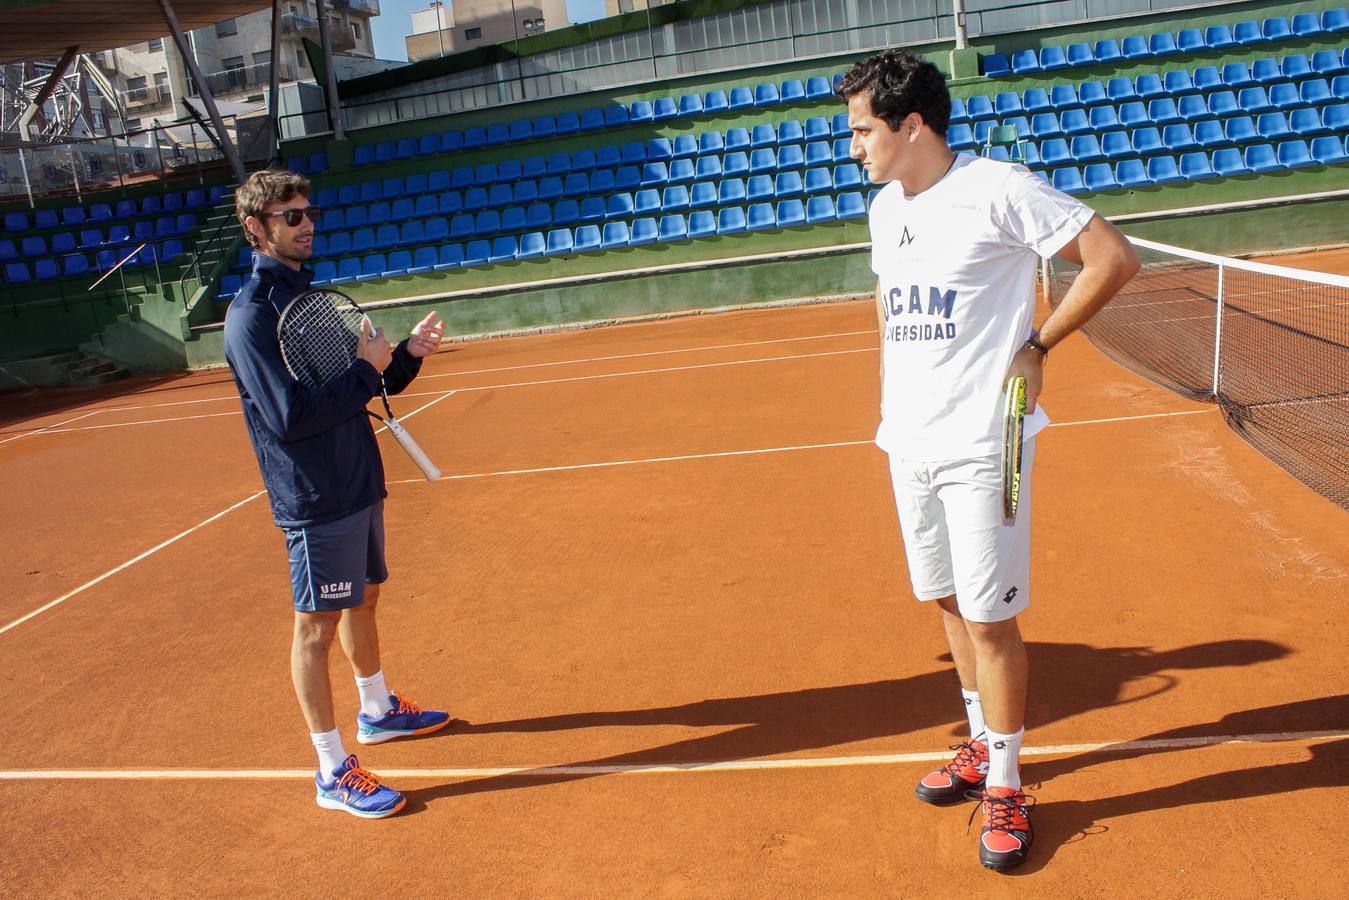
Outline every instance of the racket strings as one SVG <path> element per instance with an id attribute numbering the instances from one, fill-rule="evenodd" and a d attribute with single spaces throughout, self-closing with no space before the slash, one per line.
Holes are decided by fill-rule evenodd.
<path id="1" fill-rule="evenodd" d="M 317 388 L 342 375 L 355 361 L 364 315 L 360 310 L 325 293 L 316 292 L 299 304 L 288 309 L 279 329 L 279 334 L 284 360 L 298 381 L 306 387 Z"/>

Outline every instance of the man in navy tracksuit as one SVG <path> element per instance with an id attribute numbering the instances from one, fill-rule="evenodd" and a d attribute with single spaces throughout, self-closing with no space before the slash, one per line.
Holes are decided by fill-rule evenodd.
<path id="1" fill-rule="evenodd" d="M 291 661 L 292 680 L 319 757 L 317 804 L 368 818 L 391 816 L 404 806 L 404 795 L 384 785 L 345 751 L 334 716 L 326 659 L 335 634 L 351 662 L 361 699 L 357 738 L 362 745 L 436 731 L 449 723 L 447 712 L 421 709 L 409 699 L 387 689 L 380 661 L 375 606 L 388 572 L 384 557 L 383 501 L 386 495 L 382 461 L 366 406 L 378 391 L 381 372 L 390 395 L 402 391 L 418 375 L 422 359 L 436 350 L 445 326 L 434 311 L 419 323 L 407 340 L 392 348 L 380 329 L 361 336 L 356 360 L 344 374 L 316 389 L 306 388 L 290 375 L 283 361 L 276 331 L 281 312 L 292 299 L 308 290 L 312 276 L 301 265 L 312 256 L 313 227 L 319 211 L 308 203 L 309 182 L 294 173 L 268 170 L 255 173 L 236 191 L 236 211 L 254 253 L 254 270 L 229 307 L 225 325 L 225 354 L 241 397 L 244 416 L 277 524 L 284 531 L 290 563 L 295 621 Z"/>

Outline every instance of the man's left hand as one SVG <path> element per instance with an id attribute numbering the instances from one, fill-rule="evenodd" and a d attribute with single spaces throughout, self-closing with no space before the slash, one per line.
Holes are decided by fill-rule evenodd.
<path id="1" fill-rule="evenodd" d="M 445 322 L 440 319 L 436 311 L 432 311 L 412 329 L 408 342 L 408 351 L 413 357 L 424 358 L 435 352 L 439 347 L 445 328 Z"/>

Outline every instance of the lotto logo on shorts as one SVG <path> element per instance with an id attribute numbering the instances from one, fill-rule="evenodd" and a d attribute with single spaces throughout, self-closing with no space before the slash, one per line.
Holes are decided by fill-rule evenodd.
<path id="1" fill-rule="evenodd" d="M 1003 602 L 1010 604 L 1013 600 L 1018 592 L 1018 588 L 1014 586 L 1006 593 L 1002 599 Z"/>
<path id="2" fill-rule="evenodd" d="M 353 583 L 348 581 L 322 585 L 319 586 L 320 597 L 325 600 L 345 599 L 351 596 Z"/>

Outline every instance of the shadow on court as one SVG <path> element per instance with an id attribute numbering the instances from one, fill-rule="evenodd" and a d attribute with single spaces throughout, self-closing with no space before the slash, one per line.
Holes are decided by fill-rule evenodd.
<path id="1" fill-rule="evenodd" d="M 1309 746 L 1310 757 L 1304 761 L 1218 772 L 1169 785 L 1092 801 L 1056 800 L 1039 807 L 1034 817 L 1036 846 L 1025 865 L 1012 874 L 1031 874 L 1048 864 L 1059 847 L 1108 833 L 1111 822 L 1130 815 L 1170 808 L 1288 793 L 1298 790 L 1349 786 L 1349 740 L 1339 739 Z M 1232 713 L 1217 721 L 1160 732 L 1137 740 L 1154 740 L 1221 735 L 1273 734 L 1335 730 L 1349 731 L 1349 695 L 1339 695 Z M 1085 771 L 1155 754 L 1186 752 L 1194 748 L 1145 749 L 1097 752 L 1090 755 L 1035 762 L 1026 766 L 1023 776 L 1029 786 L 1074 771 Z"/>
<path id="2" fill-rule="evenodd" d="M 590 728 L 676 725 L 730 730 L 618 755 L 572 763 L 568 766 L 633 766 L 700 763 L 781 756 L 950 725 L 953 735 L 964 733 L 958 698 L 958 683 L 953 670 L 946 669 L 900 679 L 736 698 L 715 699 L 664 708 L 580 713 L 466 725 L 455 729 L 460 733 L 525 733 Z M 1279 644 L 1256 640 L 1230 640 L 1159 652 L 1140 647 L 1097 648 L 1082 644 L 1029 643 L 1033 682 L 1041 696 L 1028 716 L 1030 728 L 1095 709 L 1155 696 L 1178 683 L 1173 671 L 1259 664 L 1286 656 L 1288 649 Z M 407 792 L 409 812 L 417 812 L 436 799 L 492 791 L 514 789 L 596 777 L 591 774 L 526 772 L 457 782 Z M 1139 680 L 1147 681 L 1141 696 L 1129 689 Z"/>

